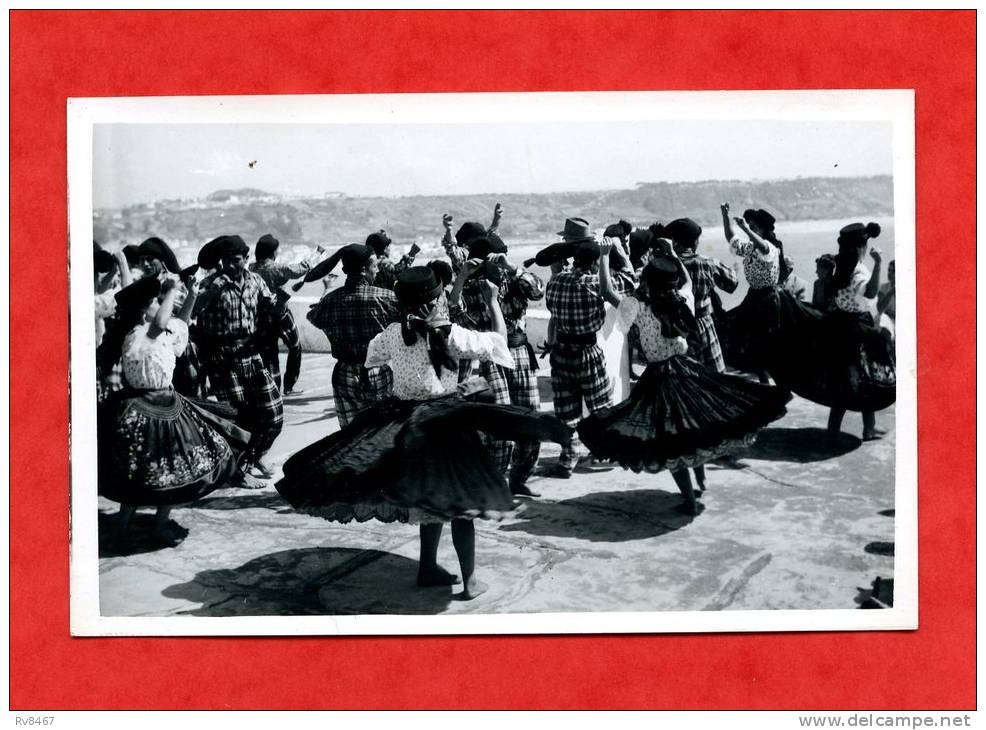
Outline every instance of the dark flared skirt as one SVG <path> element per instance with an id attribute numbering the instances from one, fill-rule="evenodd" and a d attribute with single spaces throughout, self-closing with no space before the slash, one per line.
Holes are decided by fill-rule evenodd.
<path id="1" fill-rule="evenodd" d="M 596 458 L 616 462 L 633 471 L 673 470 L 697 466 L 742 449 L 753 443 L 757 431 L 785 414 L 790 393 L 781 388 L 759 384 L 738 376 L 719 373 L 685 356 L 677 356 L 658 363 L 651 363 L 638 381 L 629 398 L 617 405 L 592 414 L 580 423 L 578 431 L 583 442 Z"/>
<path id="2" fill-rule="evenodd" d="M 785 358 L 782 353 L 776 356 L 768 370 L 777 383 L 807 399 L 825 406 L 856 411 L 876 411 L 889 407 L 896 400 L 896 376 L 894 344 L 891 335 L 874 324 L 871 315 L 833 311 L 825 314 L 816 330 L 813 340 L 800 351 Z"/>
<path id="3" fill-rule="evenodd" d="M 284 477 L 275 485 L 280 494 L 297 510 L 338 522 L 377 520 L 385 522 L 442 522 L 457 518 L 500 518 L 513 511 L 513 499 L 502 472 L 497 468 L 481 438 L 481 432 L 502 440 L 565 440 L 565 427 L 551 414 L 536 414 L 527 408 L 479 402 L 451 396 L 425 401 L 404 401 L 393 398 L 377 403 L 361 412 L 348 426 L 297 452 L 284 463 Z"/>
<path id="4" fill-rule="evenodd" d="M 733 309 L 718 315 L 715 321 L 726 364 L 735 369 L 753 373 L 770 370 L 779 357 L 788 357 L 806 350 L 817 336 L 823 315 L 820 311 L 800 301 L 780 286 L 749 290 L 741 303 Z"/>
<path id="5" fill-rule="evenodd" d="M 235 410 L 227 405 L 210 401 L 186 398 L 173 390 L 169 393 L 136 394 L 132 391 L 124 391 L 100 406 L 98 422 L 98 467 L 99 493 L 115 502 L 137 506 L 164 506 L 193 502 L 226 483 L 237 471 L 239 458 L 246 447 L 251 435 L 234 424 Z"/>

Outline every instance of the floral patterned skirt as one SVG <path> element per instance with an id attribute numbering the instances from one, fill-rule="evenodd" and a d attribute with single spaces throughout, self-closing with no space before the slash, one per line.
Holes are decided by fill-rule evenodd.
<path id="1" fill-rule="evenodd" d="M 100 494 L 119 503 L 138 506 L 165 506 L 195 501 L 228 481 L 236 472 L 238 458 L 247 445 L 249 434 L 231 422 L 236 412 L 225 404 L 188 398 L 170 389 L 141 394 L 129 390 L 118 393 L 100 406 L 98 425 L 98 466 Z"/>
<path id="2" fill-rule="evenodd" d="M 785 414 L 791 394 L 783 389 L 753 382 L 742 377 L 720 373 L 685 356 L 676 356 L 664 361 L 650 364 L 627 399 L 617 405 L 591 414 L 579 424 L 578 431 L 584 444 L 597 459 L 616 462 L 633 471 L 660 471 L 699 466 L 718 457 L 739 451 L 753 443 L 757 431 Z"/>

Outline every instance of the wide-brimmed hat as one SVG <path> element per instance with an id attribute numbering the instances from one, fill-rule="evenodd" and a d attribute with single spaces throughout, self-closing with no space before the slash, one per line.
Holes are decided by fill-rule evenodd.
<path id="1" fill-rule="evenodd" d="M 556 233 L 561 236 L 566 243 L 574 243 L 595 240 L 590 231 L 589 224 L 585 219 L 579 218 L 568 218 L 565 222 L 563 230 Z"/>
<path id="2" fill-rule="evenodd" d="M 181 269 L 176 256 L 170 247 L 162 240 L 156 237 L 151 237 L 140 244 L 138 251 L 139 255 L 155 259 L 161 262 L 169 272 L 176 274 L 180 273 Z"/>
<path id="3" fill-rule="evenodd" d="M 444 291 L 433 270 L 427 266 L 415 266 L 402 271 L 398 276 L 394 289 L 395 295 L 400 303 L 406 307 L 414 307 L 426 304 L 438 298 Z"/>
<path id="4" fill-rule="evenodd" d="M 539 266 L 547 267 L 558 263 L 562 263 L 575 256 L 584 257 L 594 256 L 599 257 L 600 245 L 591 238 L 587 240 L 555 243 L 540 250 L 533 259 L 525 262 L 526 267 L 535 262 Z"/>

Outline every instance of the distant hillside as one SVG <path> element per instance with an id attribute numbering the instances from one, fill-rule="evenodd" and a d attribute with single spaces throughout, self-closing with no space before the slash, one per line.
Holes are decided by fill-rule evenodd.
<path id="1" fill-rule="evenodd" d="M 437 240 L 441 233 L 441 215 L 450 211 L 458 224 L 467 220 L 488 221 L 497 200 L 506 207 L 501 232 L 507 238 L 534 240 L 550 239 L 568 216 L 583 216 L 596 228 L 624 217 L 638 226 L 688 215 L 707 227 L 719 223 L 719 203 L 728 200 L 738 215 L 747 207 L 766 207 L 781 221 L 888 217 L 893 215 L 893 185 L 889 175 L 863 178 L 809 178 L 767 181 L 707 181 L 691 183 L 639 183 L 635 189 L 560 193 L 418 196 L 396 198 L 348 197 L 341 193 L 327 193 L 320 197 L 285 197 L 255 189 L 219 190 L 203 199 L 162 201 L 119 209 L 99 209 L 93 213 L 95 239 L 111 245 L 136 242 L 153 234 L 176 244 L 194 246 L 223 233 L 237 233 L 251 244 L 262 234 L 270 232 L 285 242 L 336 244 L 363 240 L 369 232 L 384 227 L 397 242 Z"/>

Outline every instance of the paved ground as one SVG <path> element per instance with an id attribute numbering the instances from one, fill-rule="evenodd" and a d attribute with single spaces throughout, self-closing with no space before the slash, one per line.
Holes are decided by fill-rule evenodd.
<path id="1" fill-rule="evenodd" d="M 354 614 L 365 613 L 449 614 L 498 612 L 853 608 L 875 576 L 893 576 L 894 409 L 880 414 L 880 425 L 891 430 L 882 442 L 860 443 L 860 416 L 848 414 L 844 439 L 833 445 L 824 438 L 825 409 L 795 398 L 786 417 L 763 432 L 756 446 L 740 459 L 739 468 L 710 467 L 705 512 L 693 519 L 672 511 L 679 499 L 670 475 L 638 475 L 618 469 L 585 467 L 567 481 L 536 477 L 530 485 L 544 496 L 527 502 L 518 517 L 501 523 L 477 522 L 477 563 L 490 592 L 471 602 L 457 601 L 449 589 L 416 589 L 417 527 L 375 523 L 339 525 L 293 512 L 271 486 L 261 491 L 220 490 L 190 507 L 174 510 L 173 517 L 191 533 L 177 549 L 154 549 L 141 539 L 123 556 L 104 543 L 100 559 L 100 611 L 106 616 Z M 295 450 L 337 428 L 329 387 L 330 357 L 306 356 L 302 381 L 305 393 L 286 400 L 286 427 L 269 457 L 278 466 Z M 447 531 L 439 555 L 445 566 L 458 572 Z M 99 505 L 101 526 L 117 507 L 101 498 Z M 554 463 L 559 448 L 551 444 L 542 451 L 542 465 Z M 138 531 L 148 526 L 152 511 L 139 515 Z"/>

